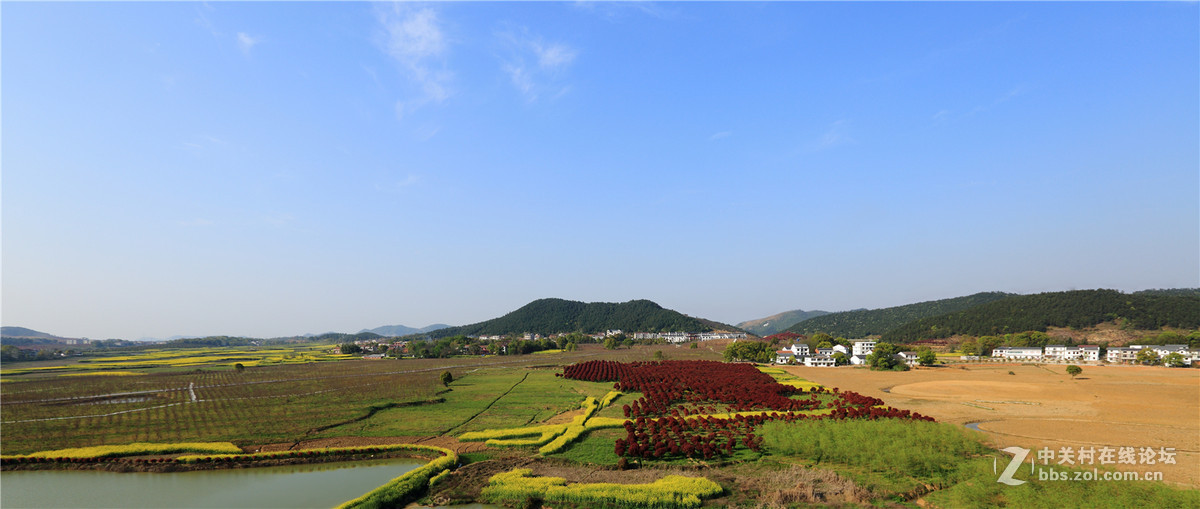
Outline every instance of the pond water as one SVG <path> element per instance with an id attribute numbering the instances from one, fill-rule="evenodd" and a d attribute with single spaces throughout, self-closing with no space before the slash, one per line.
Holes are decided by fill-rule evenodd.
<path id="1" fill-rule="evenodd" d="M 96 471 L 11 471 L 0 474 L 0 506 L 6 509 L 29 508 L 330 508 L 362 495 L 423 464 L 420 460 L 393 459 L 259 468 L 166 473 L 119 473 Z"/>

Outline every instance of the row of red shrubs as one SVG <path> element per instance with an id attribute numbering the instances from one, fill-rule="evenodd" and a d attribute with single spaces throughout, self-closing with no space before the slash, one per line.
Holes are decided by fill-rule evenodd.
<path id="1" fill-rule="evenodd" d="M 566 367 L 560 376 L 587 381 L 615 381 L 614 389 L 643 393 L 642 397 L 622 407 L 625 417 L 626 437 L 615 442 L 615 453 L 619 456 L 649 458 L 678 457 L 702 457 L 706 459 L 731 455 L 739 442 L 751 450 L 759 451 L 764 440 L 753 432 L 762 423 L 775 420 L 793 421 L 803 419 L 909 419 L 933 421 L 931 417 L 889 407 L 879 408 L 885 403 L 880 399 L 851 392 L 815 387 L 810 390 L 780 384 L 772 377 L 749 364 L 735 364 L 712 361 L 679 361 L 620 363 L 613 361 L 590 361 Z M 717 413 L 713 404 L 722 404 L 727 412 L 776 410 L 768 414 L 715 418 L 704 414 Z M 809 415 L 797 412 L 817 410 L 823 407 L 832 409 L 825 415 Z M 808 398 L 791 398 L 808 393 Z"/>

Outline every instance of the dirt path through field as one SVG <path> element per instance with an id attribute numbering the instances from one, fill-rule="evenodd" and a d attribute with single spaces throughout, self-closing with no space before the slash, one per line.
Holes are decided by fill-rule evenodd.
<path id="1" fill-rule="evenodd" d="M 876 372 L 853 367 L 831 368 L 785 367 L 788 372 L 815 382 L 879 398 L 894 406 L 931 416 L 940 421 L 965 425 L 973 423 L 998 447 L 1017 446 L 1036 448 L 1133 447 L 1176 448 L 1175 464 L 1113 465 L 1121 470 L 1161 471 L 1165 481 L 1200 488 L 1200 370 L 1153 367 L 1083 365 L 1084 373 L 1073 380 L 1061 365 L 970 364 L 952 367 L 924 368 L 906 372 Z"/>

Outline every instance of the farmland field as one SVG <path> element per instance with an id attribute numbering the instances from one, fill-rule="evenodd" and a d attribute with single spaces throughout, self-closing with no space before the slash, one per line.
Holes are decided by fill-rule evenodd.
<path id="1" fill-rule="evenodd" d="M 205 357 L 218 360 L 204 366 L 165 370 L 153 364 L 154 359 L 196 358 L 197 352 L 149 352 L 105 358 L 106 362 L 75 363 L 84 365 L 125 363 L 142 365 L 121 370 L 134 376 L 91 375 L 60 376 L 65 368 L 58 362 L 50 369 L 40 369 L 43 363 L 25 363 L 4 371 L 0 391 L 0 419 L 4 427 L 3 453 L 20 454 L 41 450 L 145 442 L 231 441 L 243 447 L 339 437 L 423 437 L 539 422 L 576 407 L 584 395 L 604 396 L 605 388 L 582 389 L 554 377 L 554 367 L 600 356 L 622 360 L 647 360 L 657 348 L 610 351 L 591 345 L 576 352 L 529 356 L 411 360 L 344 360 L 328 362 L 291 362 L 232 370 L 230 357 L 246 357 L 245 351 L 232 354 L 212 348 Z M 671 358 L 718 357 L 710 349 L 663 348 Z M 457 381 L 448 391 L 438 379 L 442 371 L 450 371 Z M 290 358 L 316 357 L 293 351 Z M 371 414 L 372 418 L 350 423 Z"/>
<path id="2" fill-rule="evenodd" d="M 1041 500 L 1044 483 L 1003 491 L 990 465 L 1007 457 L 994 448 L 1030 443 L 997 441 L 987 422 L 979 426 L 994 438 L 986 445 L 983 434 L 962 428 L 994 400 L 1027 409 L 1011 419 L 1061 418 L 1048 401 L 1036 400 L 1031 384 L 1082 385 L 1103 378 L 1095 367 L 1075 381 L 1049 367 L 1008 366 L 993 374 L 988 366 L 895 373 L 855 369 L 779 368 L 717 362 L 717 348 L 660 346 L 610 350 L 586 344 L 578 350 L 517 356 L 414 360 L 349 360 L 261 365 L 234 371 L 225 361 L 189 369 L 125 368 L 129 376 L 66 376 L 47 370 L 6 371 L 0 389 L 5 455 L 74 447 L 113 446 L 135 443 L 230 442 L 246 451 L 283 451 L 309 456 L 322 448 L 410 443 L 445 448 L 459 456 L 438 460 L 459 467 L 442 473 L 420 501 L 432 504 L 493 500 L 519 505 L 573 499 L 583 506 L 632 503 L 619 494 L 624 490 L 668 507 L 727 506 L 785 507 L 809 503 L 856 504 L 894 500 L 918 501 L 941 507 L 979 505 L 981 501 Z M 1197 492 L 1170 490 L 1158 483 L 1115 483 L 1099 491 L 1084 483 L 1038 503 L 1051 504 L 1066 500 L 1100 501 L 1099 495 L 1167 503 L 1200 501 Z M 392 485 L 419 486 L 415 495 L 400 489 L 397 500 L 417 500 L 430 482 L 397 480 Z M 1179 436 L 1180 463 L 1192 461 L 1186 440 Z M 905 438 L 916 437 L 939 446 L 907 447 Z M 454 381 L 443 386 L 440 374 L 450 371 Z M 1183 377 L 1174 384 L 1184 388 L 1197 380 Z M 993 389 L 993 397 L 975 394 L 981 388 Z M 1110 395 L 1114 404 L 1123 401 L 1120 391 Z M 661 351 L 666 362 L 649 362 Z M 685 487 L 704 486 L 697 494 Z"/>
<path id="3" fill-rule="evenodd" d="M 1073 380 L 1061 365 L 967 364 L 959 366 L 917 369 L 909 372 L 873 371 L 865 369 L 788 367 L 784 369 L 806 379 L 876 397 L 894 405 L 934 417 L 943 422 L 978 425 L 996 447 L 1019 446 L 1034 449 L 1072 447 L 1175 447 L 1177 464 L 1132 465 L 1116 464 L 1117 469 L 1141 471 L 1163 471 L 1164 481 L 1200 488 L 1200 374 L 1200 370 L 1126 366 L 1085 366 L 1082 374 Z"/>

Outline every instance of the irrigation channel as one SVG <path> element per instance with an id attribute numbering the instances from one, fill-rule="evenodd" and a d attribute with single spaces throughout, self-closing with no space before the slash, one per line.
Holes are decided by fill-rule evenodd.
<path id="1" fill-rule="evenodd" d="M 64 508 L 331 508 L 368 492 L 407 472 L 424 464 L 421 460 L 393 459 L 350 462 L 223 470 L 209 470 L 169 473 L 119 473 L 87 470 L 77 471 L 50 470 L 5 472 L 0 480 L 0 505 L 6 509 L 55 507 Z M 486 509 L 498 506 L 475 505 L 455 506 L 451 509 Z"/>

